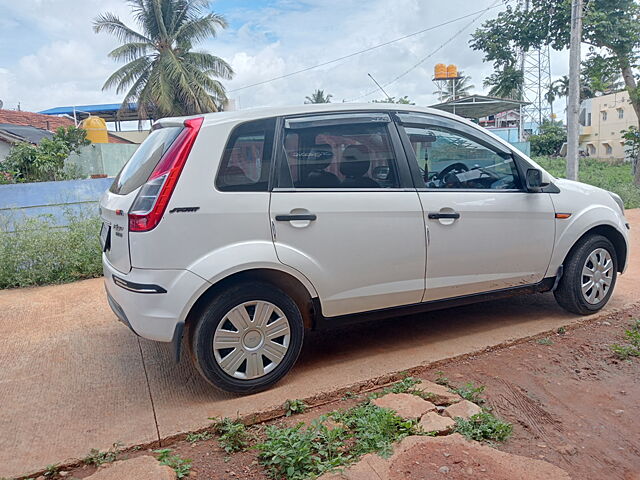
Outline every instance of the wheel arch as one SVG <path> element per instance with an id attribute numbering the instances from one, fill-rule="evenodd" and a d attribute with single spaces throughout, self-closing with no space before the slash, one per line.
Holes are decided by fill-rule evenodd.
<path id="1" fill-rule="evenodd" d="M 574 243 L 565 255 L 562 263 L 565 264 L 566 260 L 572 253 L 577 245 L 585 238 L 592 235 L 601 235 L 608 239 L 614 245 L 617 261 L 617 271 L 621 273 L 623 272 L 626 266 L 628 246 L 625 237 L 615 227 L 605 224 L 601 224 L 591 228 L 582 234 Z"/>
<path id="2" fill-rule="evenodd" d="M 214 283 L 199 296 L 190 309 L 185 319 L 185 325 L 188 332 L 208 303 L 217 295 L 232 285 L 252 281 L 261 281 L 275 286 L 290 296 L 299 307 L 305 328 L 310 329 L 315 328 L 315 313 L 312 299 L 314 295 L 308 289 L 298 278 L 284 271 L 271 268 L 253 268 L 230 274 Z"/>

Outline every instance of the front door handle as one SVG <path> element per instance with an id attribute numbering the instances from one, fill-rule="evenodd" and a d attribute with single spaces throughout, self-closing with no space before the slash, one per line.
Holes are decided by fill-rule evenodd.
<path id="1" fill-rule="evenodd" d="M 459 219 L 460 217 L 460 213 L 456 212 L 451 213 L 429 212 L 428 214 L 428 218 L 431 219 Z"/>
<path id="2" fill-rule="evenodd" d="M 276 215 L 275 218 L 276 221 L 315 221 L 318 217 L 314 214 L 287 214 L 285 215 Z"/>

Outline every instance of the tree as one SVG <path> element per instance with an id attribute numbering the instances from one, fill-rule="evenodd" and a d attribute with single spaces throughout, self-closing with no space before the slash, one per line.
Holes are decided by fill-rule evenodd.
<path id="1" fill-rule="evenodd" d="M 522 70 L 517 68 L 513 65 L 504 65 L 501 69 L 495 72 L 484 80 L 483 85 L 485 88 L 490 87 L 489 95 L 497 97 L 518 100 L 522 100 L 522 90 L 524 79 Z"/>
<path id="2" fill-rule="evenodd" d="M 94 31 L 98 33 L 104 31 L 113 35 L 123 44 L 110 52 L 109 56 L 115 60 L 128 62 L 109 77 L 103 86 L 103 90 L 115 87 L 118 94 L 126 91 L 121 109 L 127 108 L 129 103 L 137 102 L 140 118 L 189 115 L 217 111 L 227 98 L 223 84 L 215 78 L 230 79 L 233 74 L 232 67 L 222 59 L 204 51 L 193 51 L 193 44 L 217 35 L 217 30 L 228 26 L 226 20 L 218 14 L 208 12 L 209 0 L 129 0 L 133 14 L 142 34 L 128 26 L 112 13 L 103 13 L 94 20 Z"/>
<path id="3" fill-rule="evenodd" d="M 71 153 L 79 153 L 81 147 L 91 143 L 86 137 L 86 130 L 72 126 L 67 127 L 59 127 L 51 139 L 43 138 L 38 146 L 25 142 L 20 142 L 13 146 L 9 154 L 0 166 L 0 171 L 4 171 L 3 182 L 34 182 L 63 180 L 68 178 L 64 168 L 64 162 Z"/>
<path id="4" fill-rule="evenodd" d="M 334 96 L 330 94 L 325 95 L 323 90 L 318 89 L 309 96 L 305 96 L 305 104 L 314 104 L 327 103 L 331 103 L 330 99 Z"/>
<path id="5" fill-rule="evenodd" d="M 458 72 L 460 78 L 447 82 L 444 90 L 433 92 L 433 93 L 438 95 L 441 102 L 447 102 L 459 99 L 464 97 L 469 96 L 471 88 L 472 89 L 476 87 L 470 83 L 472 77 L 463 75 L 463 70 Z"/>
<path id="6" fill-rule="evenodd" d="M 384 99 L 378 100 L 372 100 L 372 103 L 389 103 L 396 104 L 415 105 L 415 103 L 411 101 L 408 97 L 409 96 L 404 96 L 397 99 L 395 98 L 397 97 L 388 97 Z"/>
<path id="7" fill-rule="evenodd" d="M 604 84 L 608 74 L 615 70 L 622 77 L 632 105 L 640 122 L 640 92 L 633 69 L 638 63 L 637 52 L 640 47 L 640 5 L 634 0 L 590 0 L 583 13 L 583 42 L 590 46 L 586 70 L 590 78 L 598 80 L 597 71 L 604 75 L 598 79 Z M 484 60 L 493 62 L 496 69 L 515 64 L 518 51 L 532 49 L 547 45 L 558 51 L 568 47 L 570 34 L 571 2 L 564 0 L 540 0 L 530 3 L 528 11 L 520 6 L 509 6 L 494 19 L 486 21 L 472 36 L 471 45 L 474 49 L 484 51 Z M 635 183 L 640 185 L 640 168 L 636 168 Z M 634 164 L 640 161 L 639 152 L 634 160 Z"/>
<path id="8" fill-rule="evenodd" d="M 550 120 L 544 120 L 542 124 L 540 125 L 538 134 L 529 136 L 529 141 L 531 145 L 531 154 L 534 156 L 546 155 L 550 156 L 554 156 L 558 155 L 562 146 L 567 140 L 567 133 L 562 123 Z"/>

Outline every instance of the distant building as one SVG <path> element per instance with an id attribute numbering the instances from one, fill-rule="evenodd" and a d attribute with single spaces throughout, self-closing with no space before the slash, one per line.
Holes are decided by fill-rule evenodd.
<path id="1" fill-rule="evenodd" d="M 624 140 L 620 131 L 627 129 L 633 125 L 638 126 L 638 120 L 634 110 L 629 100 L 629 95 L 627 90 L 581 101 L 579 118 L 580 126 L 579 149 L 592 157 L 618 159 L 625 159 L 625 154 Z"/>

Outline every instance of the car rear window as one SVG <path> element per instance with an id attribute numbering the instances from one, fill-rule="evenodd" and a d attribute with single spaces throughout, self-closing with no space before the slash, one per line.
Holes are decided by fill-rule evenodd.
<path id="1" fill-rule="evenodd" d="M 123 195 L 127 195 L 145 183 L 164 154 L 169 148 L 183 129 L 182 126 L 155 129 L 144 141 L 125 165 L 116 177 L 110 189 L 112 193 Z"/>

